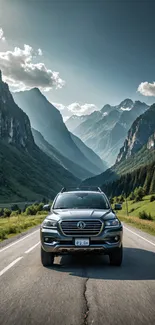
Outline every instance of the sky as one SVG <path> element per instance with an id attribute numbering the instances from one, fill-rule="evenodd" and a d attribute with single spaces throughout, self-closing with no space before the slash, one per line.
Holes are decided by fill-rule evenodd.
<path id="1" fill-rule="evenodd" d="M 18 91 L 38 87 L 53 104 L 58 108 L 65 119 L 73 114 L 81 115 L 90 114 L 93 110 L 100 109 L 106 104 L 116 105 L 126 98 L 143 101 L 151 105 L 155 100 L 155 41 L 154 22 L 155 0 L 0 0 L 0 68 L 3 74 L 3 79 L 9 84 L 11 91 Z"/>

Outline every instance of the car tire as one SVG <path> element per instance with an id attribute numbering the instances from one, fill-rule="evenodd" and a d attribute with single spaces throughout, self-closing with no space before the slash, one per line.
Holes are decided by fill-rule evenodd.
<path id="1" fill-rule="evenodd" d="M 48 266 L 52 266 L 54 262 L 54 254 L 44 251 L 42 247 L 41 248 L 41 259 L 42 265 L 46 267 Z"/>
<path id="2" fill-rule="evenodd" d="M 123 248 L 122 246 L 113 252 L 109 254 L 110 264 L 110 265 L 115 266 L 121 266 L 123 258 Z"/>

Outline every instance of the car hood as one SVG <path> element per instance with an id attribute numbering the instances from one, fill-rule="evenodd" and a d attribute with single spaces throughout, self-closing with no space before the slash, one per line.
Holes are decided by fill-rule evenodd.
<path id="1" fill-rule="evenodd" d="M 81 219 L 96 218 L 100 218 L 105 220 L 110 219 L 112 219 L 116 217 L 112 210 L 91 209 L 62 209 L 59 209 L 51 211 L 51 213 L 48 217 L 52 219 L 58 220 L 73 219 Z"/>

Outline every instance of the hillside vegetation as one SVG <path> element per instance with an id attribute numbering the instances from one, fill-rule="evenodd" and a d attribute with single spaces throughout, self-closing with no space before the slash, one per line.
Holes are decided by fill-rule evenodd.
<path id="1" fill-rule="evenodd" d="M 131 173 L 128 173 L 123 175 L 117 180 L 110 183 L 108 183 L 102 186 L 102 189 L 106 192 L 109 197 L 112 197 L 120 195 L 124 193 L 125 195 L 129 195 L 136 187 L 142 186 L 144 189 L 146 194 L 150 194 L 155 192 L 155 161 L 151 164 L 142 166 L 142 167 L 137 169 Z"/>
<path id="2" fill-rule="evenodd" d="M 133 200 L 127 200 L 128 210 L 128 214 L 127 216 L 126 202 L 123 202 L 122 206 L 122 210 L 118 213 L 119 218 L 123 221 L 147 232 L 153 235 L 155 235 L 155 199 L 152 203 L 151 201 L 150 203 L 151 195 L 149 195 L 144 197 L 142 201 L 136 202 Z M 144 215 L 150 216 L 152 220 L 142 219 Z"/>

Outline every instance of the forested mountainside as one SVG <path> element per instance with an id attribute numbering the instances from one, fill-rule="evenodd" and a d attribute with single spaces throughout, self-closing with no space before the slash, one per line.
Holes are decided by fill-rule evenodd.
<path id="1" fill-rule="evenodd" d="M 127 196 L 138 187 L 143 187 L 145 194 L 151 194 L 155 193 L 155 160 L 154 162 L 148 165 L 143 166 L 137 169 L 131 173 L 127 173 L 121 176 L 118 180 L 105 184 L 102 186 L 102 190 L 110 197 L 118 196 L 123 194 L 123 195 Z"/>

